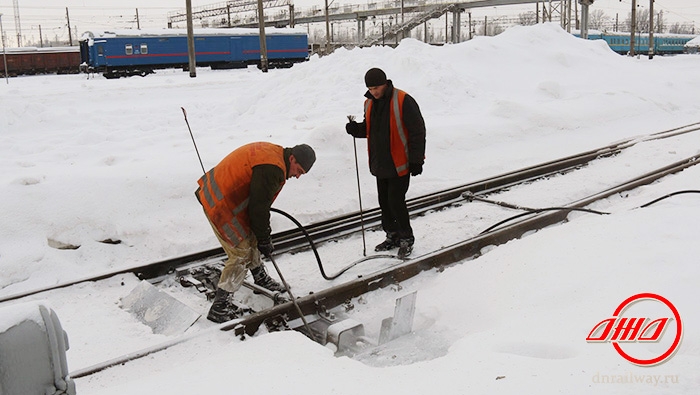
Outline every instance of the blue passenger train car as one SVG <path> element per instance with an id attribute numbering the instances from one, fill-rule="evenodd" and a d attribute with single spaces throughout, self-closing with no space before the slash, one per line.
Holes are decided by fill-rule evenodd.
<path id="1" fill-rule="evenodd" d="M 663 55 L 680 54 L 685 52 L 685 44 L 697 36 L 695 35 L 663 33 L 654 33 L 653 48 L 655 55 Z M 604 32 L 592 30 L 594 31 L 589 31 L 588 38 L 592 40 L 599 39 L 604 40 L 613 51 L 620 54 L 628 54 L 630 51 L 630 44 L 631 38 L 629 32 Z M 635 37 L 634 53 L 644 55 L 649 53 L 649 37 L 648 33 L 641 34 L 637 33 Z M 578 32 L 573 34 L 580 37 Z"/>
<path id="2" fill-rule="evenodd" d="M 181 67 L 187 70 L 189 63 L 187 41 L 187 31 L 183 29 L 162 29 L 158 30 L 127 30 L 103 32 L 85 32 L 80 40 L 81 54 L 81 67 L 88 72 L 102 72 L 105 77 L 110 78 L 133 75 L 145 75 L 153 73 L 155 69 Z M 232 29 L 194 29 L 194 41 L 196 65 L 215 69 L 232 68 L 242 68 L 254 64 L 260 66 L 260 45 L 258 29 L 234 28 Z M 307 35 L 303 30 L 266 28 L 266 43 L 269 67 L 291 67 L 293 63 L 307 61 L 309 56 Z"/>

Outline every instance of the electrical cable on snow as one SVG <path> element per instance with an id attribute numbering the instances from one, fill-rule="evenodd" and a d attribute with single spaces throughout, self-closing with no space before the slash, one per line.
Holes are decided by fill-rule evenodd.
<path id="1" fill-rule="evenodd" d="M 681 190 L 683 191 L 679 191 L 671 193 L 654 200 L 639 207 L 640 208 L 644 208 L 665 199 L 676 195 L 692 193 L 700 193 L 700 190 Z"/>
<path id="2" fill-rule="evenodd" d="M 310 246 L 315 256 L 322 277 L 327 280 L 334 280 L 353 267 L 362 262 L 373 259 L 386 258 L 397 258 L 395 255 L 381 254 L 366 256 L 361 259 L 354 262 L 342 269 L 337 273 L 330 276 L 326 274 L 320 257 L 315 244 L 313 240 L 302 224 L 289 214 L 281 210 L 275 208 L 271 208 L 271 211 L 281 214 L 292 221 L 303 234 Z"/>
<path id="3" fill-rule="evenodd" d="M 611 213 L 582 208 L 560 207 L 538 208 L 539 209 L 525 207 L 499 201 L 496 201 L 478 197 L 473 193 L 469 191 L 462 194 L 462 197 L 469 201 L 479 201 L 508 208 L 524 210 L 527 212 L 510 217 L 491 226 L 480 233 L 480 235 L 491 231 L 501 225 L 524 216 L 532 215 L 547 211 L 571 211 L 584 212 L 602 215 L 607 215 Z M 700 190 L 683 190 L 668 194 L 638 207 L 639 208 L 645 208 L 653 204 L 670 197 L 682 194 L 695 193 L 700 193 Z"/>

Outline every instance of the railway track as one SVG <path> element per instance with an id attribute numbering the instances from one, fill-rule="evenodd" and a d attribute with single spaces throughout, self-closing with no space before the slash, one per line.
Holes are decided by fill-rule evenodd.
<path id="1" fill-rule="evenodd" d="M 595 149 L 544 163 L 410 199 L 407 202 L 411 217 L 422 215 L 432 210 L 440 210 L 465 201 L 464 194 L 468 193 L 476 195 L 494 194 L 514 186 L 572 171 L 583 167 L 597 159 L 614 156 L 627 149 L 643 142 L 670 138 L 700 131 L 700 122 L 655 133 L 628 139 Z M 297 251 L 309 248 L 309 239 L 318 244 L 334 239 L 342 238 L 360 231 L 363 225 L 368 229 L 380 226 L 380 212 L 377 207 L 363 212 L 355 212 L 307 225 L 302 230 L 298 228 L 272 234 L 277 254 Z M 226 256 L 220 247 L 183 256 L 107 272 L 45 287 L 0 297 L 0 303 L 74 285 L 82 282 L 103 280 L 119 274 L 132 273 L 143 279 L 156 282 L 181 268 L 195 265 L 199 262 L 208 262 Z"/>
<path id="2" fill-rule="evenodd" d="M 296 306 L 290 301 L 279 303 L 268 309 L 216 326 L 215 330 L 230 331 L 239 336 L 255 334 L 262 325 L 281 322 L 291 329 L 297 329 L 316 339 L 323 337 L 324 333 L 307 333 L 300 322 L 297 307 L 309 321 L 331 316 L 333 311 L 351 299 L 372 291 L 405 281 L 427 270 L 441 268 L 478 257 L 485 247 L 499 245 L 528 233 L 566 220 L 572 211 L 581 209 L 597 201 L 649 183 L 697 164 L 700 155 L 692 155 L 673 163 L 664 165 L 558 206 L 557 210 L 533 212 L 503 224 L 503 226 L 486 231 L 431 252 L 426 253 L 328 288 L 317 290 L 296 299 Z M 465 204 L 469 197 L 481 197 L 502 192 L 514 187 L 582 169 L 595 160 L 614 157 L 626 149 L 643 142 L 680 136 L 700 130 L 699 123 L 620 142 L 579 154 L 416 198 L 409 201 L 410 213 L 414 216 Z M 195 254 L 94 277 L 92 281 L 122 273 L 130 272 L 155 283 L 184 267 L 220 260 L 224 257 L 222 249 L 213 249 Z M 349 236 L 360 229 L 360 213 L 354 213 L 306 226 L 305 233 L 316 243 Z M 179 337 L 164 343 L 71 373 L 74 378 L 84 377 L 112 366 L 162 350 L 199 335 L 195 333 Z M 286 252 L 308 249 L 307 236 L 299 229 L 274 234 L 274 240 L 278 251 Z M 362 215 L 365 227 L 375 226 L 379 223 L 378 210 L 369 210 Z"/>

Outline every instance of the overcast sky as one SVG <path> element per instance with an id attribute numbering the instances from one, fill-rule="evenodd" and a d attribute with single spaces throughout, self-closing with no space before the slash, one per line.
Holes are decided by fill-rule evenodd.
<path id="1" fill-rule="evenodd" d="M 66 24 L 66 7 L 73 27 L 79 34 L 87 30 L 109 28 L 136 28 L 136 8 L 139 13 L 139 23 L 141 28 L 158 28 L 167 26 L 167 12 L 181 10 L 185 8 L 186 0 L 126 0 L 114 1 L 110 0 L 99 2 L 80 0 L 19 0 L 20 16 L 22 35 L 25 39 L 32 37 L 38 42 L 40 26 L 43 39 L 48 40 L 58 37 L 66 40 L 68 35 Z M 663 10 L 667 23 L 700 23 L 700 0 L 655 0 L 654 7 L 656 12 Z M 632 0 L 595 0 L 590 10 L 603 10 L 607 16 L 623 21 L 631 10 Z M 519 6 L 489 7 L 471 10 L 473 18 L 516 16 L 521 12 L 535 9 L 534 4 Z M 17 46 L 13 4 L 12 0 L 1 0 L 0 11 L 3 15 L 2 20 L 8 46 Z M 295 5 L 299 8 L 317 6 L 322 8 L 325 0 L 293 0 Z M 362 4 L 379 2 L 372 0 L 329 0 L 330 5 L 334 2 L 342 4 Z M 210 0 L 192 0 L 193 8 L 222 2 Z M 644 8 L 649 8 L 649 0 L 637 0 L 637 6 Z"/>

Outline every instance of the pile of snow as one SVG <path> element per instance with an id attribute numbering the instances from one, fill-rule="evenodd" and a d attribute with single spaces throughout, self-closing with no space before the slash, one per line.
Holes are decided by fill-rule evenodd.
<path id="1" fill-rule="evenodd" d="M 196 79 L 179 70 L 163 70 L 147 77 L 112 80 L 82 75 L 16 77 L 0 87 L 0 203 L 4 219 L 0 225 L 0 296 L 218 247 L 193 193 L 202 171 L 180 109 L 184 107 L 206 169 L 213 166 L 231 150 L 250 141 L 265 140 L 288 146 L 306 142 L 316 149 L 318 160 L 310 174 L 288 182 L 274 205 L 306 224 L 358 210 L 353 143 L 344 130 L 347 114 L 362 116 L 364 71 L 377 66 L 418 101 L 428 128 L 425 172 L 412 180 L 409 198 L 551 160 L 620 140 L 699 121 L 699 57 L 680 56 L 650 60 L 617 56 L 602 43 L 577 39 L 553 24 L 513 28 L 496 37 L 480 37 L 465 43 L 435 47 L 407 38 L 395 49 L 380 47 L 345 50 L 286 69 L 261 73 L 256 69 L 217 71 L 198 69 Z M 402 284 L 404 290 L 387 289 L 368 295 L 357 316 L 389 316 L 395 298 L 418 289 L 414 332 L 366 361 L 334 357 L 331 351 L 294 332 L 267 334 L 240 342 L 230 333 L 212 333 L 141 359 L 77 381 L 79 393 L 101 394 L 200 393 L 433 393 L 696 393 L 700 380 L 697 368 L 700 356 L 698 300 L 699 248 L 695 239 L 700 202 L 690 194 L 644 210 L 626 210 L 678 189 L 697 189 L 698 170 L 692 168 L 659 184 L 599 203 L 599 209 L 617 213 L 606 217 L 572 216 L 570 221 L 492 250 L 481 257 L 438 273 L 430 272 Z M 139 281 L 126 275 L 31 297 L 50 299 L 70 337 L 69 367 L 78 369 L 169 338 L 155 334 L 116 305 Z M 609 317 L 623 299 L 640 292 L 655 292 L 671 300 L 680 311 L 686 328 L 680 350 L 665 364 L 647 369 L 627 363 L 609 344 L 590 344 L 584 340 L 595 324 Z M 456 234 L 445 224 L 427 217 L 416 221 L 417 245 L 475 236 Z M 374 180 L 367 170 L 365 141 L 357 141 L 362 197 L 365 209 L 377 206 Z M 282 269 L 294 288 L 304 284 L 303 267 L 285 264 Z M 291 227 L 287 220 L 273 216 L 274 232 Z M 657 155 L 675 155 L 671 141 Z M 472 214 L 451 220 L 468 223 L 479 219 Z M 662 344 L 644 349 L 644 355 L 657 354 Z M 380 233 L 371 233 L 369 245 L 381 240 Z M 629 156 L 629 167 L 645 160 Z M 545 195 L 528 197 L 545 202 Z M 204 302 L 194 308 L 207 311 Z"/>

